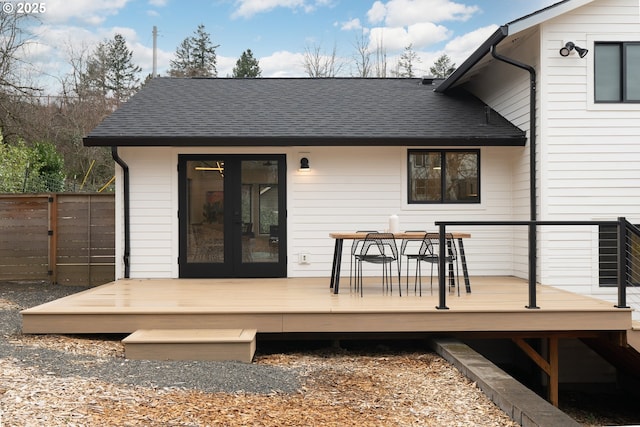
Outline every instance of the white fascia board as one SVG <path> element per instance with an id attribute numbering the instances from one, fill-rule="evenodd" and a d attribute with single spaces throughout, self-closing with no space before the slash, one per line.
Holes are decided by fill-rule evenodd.
<path id="1" fill-rule="evenodd" d="M 592 2 L 595 0 L 570 0 L 572 1 L 561 2 L 522 18 L 507 24 L 509 31 L 509 36 L 538 25 L 544 22 L 583 6 Z"/>

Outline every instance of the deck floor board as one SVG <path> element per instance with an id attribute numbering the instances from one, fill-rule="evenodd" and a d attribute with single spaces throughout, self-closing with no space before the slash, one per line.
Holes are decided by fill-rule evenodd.
<path id="1" fill-rule="evenodd" d="M 378 278 L 365 278 L 364 297 L 349 290 L 348 278 L 343 278 L 340 294 L 330 293 L 328 278 L 230 279 L 122 279 L 23 311 L 23 332 L 28 333 L 129 333 L 142 328 L 256 328 L 260 333 L 307 332 L 440 332 L 465 331 L 598 331 L 631 329 L 631 310 L 615 308 L 611 303 L 546 286 L 537 286 L 537 309 L 527 309 L 528 289 L 526 281 L 511 277 L 471 277 L 472 293 L 448 292 L 447 297 L 447 310 L 438 310 L 437 287 L 431 296 L 428 282 L 423 284 L 422 297 L 415 295 L 410 282 L 408 294 L 403 281 L 403 297 L 399 296 L 397 282 L 392 293 L 384 293 Z"/>

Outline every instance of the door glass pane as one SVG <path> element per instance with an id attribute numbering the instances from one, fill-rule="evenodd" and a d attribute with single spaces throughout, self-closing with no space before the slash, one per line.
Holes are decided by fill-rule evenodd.
<path id="1" fill-rule="evenodd" d="M 599 101 L 604 102 L 621 101 L 621 56 L 619 44 L 595 44 L 595 101 Z"/>
<path id="2" fill-rule="evenodd" d="M 224 263 L 224 257 L 224 165 L 223 161 L 210 160 L 206 161 L 187 161 L 187 210 L 186 214 L 188 223 L 187 263 Z"/>
<path id="3" fill-rule="evenodd" d="M 625 46 L 625 52 L 626 58 L 625 65 L 626 87 L 626 101 L 640 101 L 640 73 L 637 71 L 640 70 L 640 44 L 629 44 Z"/>
<path id="4" fill-rule="evenodd" d="M 279 212 L 278 161 L 260 160 L 262 161 L 242 161 L 241 169 L 242 193 L 242 210 L 241 214 L 243 222 L 242 251 L 242 263 L 261 262 L 275 263 L 279 261 Z"/>

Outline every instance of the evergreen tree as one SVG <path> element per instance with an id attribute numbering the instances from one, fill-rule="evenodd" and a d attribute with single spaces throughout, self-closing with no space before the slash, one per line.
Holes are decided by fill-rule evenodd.
<path id="1" fill-rule="evenodd" d="M 134 94 L 139 87 L 140 79 L 138 75 L 141 71 L 141 67 L 134 65 L 132 58 L 133 52 L 128 49 L 124 37 L 117 33 L 112 40 L 108 42 L 108 66 L 106 72 L 106 77 L 107 87 L 111 92 L 118 103 L 127 99 Z"/>
<path id="2" fill-rule="evenodd" d="M 438 78 L 446 78 L 455 71 L 455 63 L 451 63 L 451 59 L 445 53 L 436 60 L 430 70 L 431 75 Z"/>
<path id="3" fill-rule="evenodd" d="M 127 48 L 125 38 L 117 33 L 112 40 L 99 43 L 87 61 L 86 70 L 81 74 L 79 89 L 81 97 L 88 96 L 98 96 L 104 98 L 112 97 L 118 104 L 133 95 L 138 88 L 140 80 L 138 76 L 142 68 L 135 65 L 132 60 L 132 52 Z"/>
<path id="4" fill-rule="evenodd" d="M 398 77 L 406 77 L 411 78 L 415 77 L 414 70 L 414 62 L 421 62 L 417 54 L 413 49 L 412 44 L 409 44 L 405 49 L 398 62 L 398 69 L 397 73 Z"/>
<path id="5" fill-rule="evenodd" d="M 185 38 L 181 43 L 176 50 L 174 57 L 176 58 L 170 61 L 170 67 L 169 74 L 174 77 L 183 77 L 187 76 L 188 71 L 191 66 L 191 45 L 190 38 Z"/>
<path id="6" fill-rule="evenodd" d="M 203 24 L 200 24 L 192 37 L 186 38 L 177 48 L 175 54 L 175 59 L 171 60 L 169 74 L 175 77 L 217 77 L 217 71 L 216 67 L 217 59 L 215 50 L 220 45 L 213 45 L 211 41 L 210 34 L 206 32 Z"/>
<path id="7" fill-rule="evenodd" d="M 255 78 L 261 76 L 261 70 L 259 66 L 259 62 L 254 58 L 251 50 L 247 49 L 241 56 L 236 63 L 235 68 L 234 66 L 232 77 L 237 78 Z"/>
<path id="8" fill-rule="evenodd" d="M 108 46 L 106 41 L 98 44 L 87 60 L 85 70 L 80 72 L 79 83 L 77 91 L 79 96 L 83 98 L 90 96 L 98 96 L 102 98 L 106 98 L 108 94 L 108 86 L 106 80 L 108 64 Z"/>

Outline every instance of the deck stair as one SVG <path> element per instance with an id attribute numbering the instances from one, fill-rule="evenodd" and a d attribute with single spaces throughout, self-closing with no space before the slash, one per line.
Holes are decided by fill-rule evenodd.
<path id="1" fill-rule="evenodd" d="M 219 361 L 239 361 L 248 363 L 252 361 L 256 348 L 256 329 L 141 329 L 134 332 L 122 340 L 125 350 L 125 357 L 129 359 L 146 360 L 196 360 Z"/>
<path id="2" fill-rule="evenodd" d="M 632 324 L 632 328 L 626 331 L 626 336 L 612 335 L 608 337 L 590 338 L 583 338 L 582 341 L 603 358 L 614 366 L 637 379 L 640 379 L 640 322 L 634 321 Z"/>
<path id="3" fill-rule="evenodd" d="M 634 321 L 632 324 L 632 329 L 627 332 L 627 343 L 637 351 L 640 352 L 640 321 Z"/>

